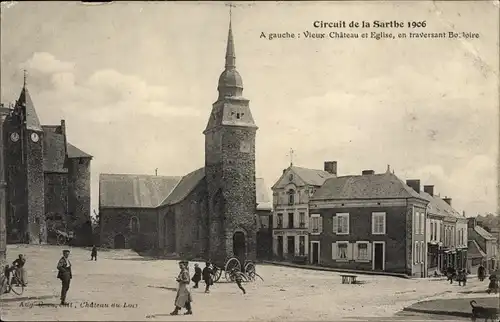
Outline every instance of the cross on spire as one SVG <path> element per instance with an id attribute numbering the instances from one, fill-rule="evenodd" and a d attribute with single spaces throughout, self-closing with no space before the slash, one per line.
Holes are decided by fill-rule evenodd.
<path id="1" fill-rule="evenodd" d="M 290 161 L 290 166 L 294 165 L 293 164 L 293 160 L 294 152 L 295 152 L 291 147 L 289 151 Z"/>

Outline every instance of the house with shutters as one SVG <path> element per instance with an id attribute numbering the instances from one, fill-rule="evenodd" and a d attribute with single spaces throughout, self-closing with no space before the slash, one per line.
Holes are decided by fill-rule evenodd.
<path id="1" fill-rule="evenodd" d="M 420 184 L 418 180 L 408 180 L 406 184 L 388 169 L 385 173 L 375 174 L 373 170 L 364 170 L 361 175 L 340 176 L 329 178 L 323 184 L 313 195 L 309 204 L 309 210 L 312 223 L 319 230 L 310 233 L 310 261 L 315 264 L 337 268 L 401 273 L 417 277 L 425 276 L 426 259 L 425 234 L 425 222 L 427 202 L 418 192 Z"/>
<path id="2" fill-rule="evenodd" d="M 468 234 L 470 253 L 468 260 L 468 268 L 470 272 L 477 271 L 478 266 L 481 264 L 486 268 L 486 272 L 490 273 L 498 269 L 497 239 L 489 232 L 477 223 L 477 218 L 473 217 L 468 219 Z"/>
<path id="3" fill-rule="evenodd" d="M 292 261 L 300 260 L 301 261 L 307 260 L 308 253 L 309 233 L 311 229 L 317 232 L 318 228 L 316 221 L 310 221 L 315 224 L 310 226 L 309 209 L 309 199 L 318 188 L 322 186 L 326 179 L 335 177 L 337 173 L 337 161 L 325 161 L 323 170 L 305 168 L 291 165 L 283 171 L 282 175 L 272 187 L 273 197 L 273 231 L 272 236 L 273 246 L 273 256 L 277 259 L 284 259 Z"/>

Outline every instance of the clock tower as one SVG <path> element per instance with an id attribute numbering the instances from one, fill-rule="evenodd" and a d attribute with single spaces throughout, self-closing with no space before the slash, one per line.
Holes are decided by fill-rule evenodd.
<path id="1" fill-rule="evenodd" d="M 44 205 L 44 195 L 43 150 L 43 130 L 37 115 L 26 85 L 26 77 L 21 93 L 12 110 L 5 120 L 3 130 L 3 138 L 5 143 L 4 156 L 6 181 L 10 183 L 7 188 L 7 219 L 7 243 L 32 243 L 37 244 L 44 241 L 40 240 L 42 226 L 45 222 Z"/>
<path id="2" fill-rule="evenodd" d="M 205 131 L 205 171 L 208 194 L 208 233 L 209 237 L 208 254 L 211 261 L 223 261 L 229 256 L 235 256 L 241 259 L 255 260 L 256 254 L 256 222 L 255 149 L 256 127 L 249 105 L 249 100 L 243 97 L 243 84 L 242 79 L 236 68 L 236 59 L 232 29 L 230 20 L 225 59 L 225 68 L 219 78 L 218 85 L 218 97 L 213 106 Z"/>

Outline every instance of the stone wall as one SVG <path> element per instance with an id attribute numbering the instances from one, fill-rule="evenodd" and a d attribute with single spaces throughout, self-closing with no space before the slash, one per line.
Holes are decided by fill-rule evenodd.
<path id="1" fill-rule="evenodd" d="M 45 194 L 44 192 L 45 184 L 43 168 L 43 132 L 37 132 L 40 138 L 39 138 L 38 142 L 32 142 L 31 135 L 36 132 L 27 130 L 24 135 L 25 137 L 25 156 L 27 171 L 27 179 L 28 213 L 27 211 L 28 219 L 27 242 L 34 244 L 45 243 L 47 239 L 43 226 L 45 225 Z"/>
<path id="2" fill-rule="evenodd" d="M 124 248 L 148 249 L 155 248 L 158 239 L 157 228 L 157 209 L 133 208 L 101 208 L 99 212 L 100 220 L 100 243 L 101 247 L 110 248 L 115 248 L 115 242 L 118 241 L 117 235 L 123 236 L 125 241 Z M 131 217 L 137 217 L 139 225 L 139 229 L 136 233 L 131 230 Z"/>
<path id="3" fill-rule="evenodd" d="M 68 163 L 68 214 L 71 218 L 72 225 L 75 232 L 75 244 L 81 246 L 90 246 L 92 243 L 91 209 L 91 191 L 90 172 L 91 158 L 71 158 Z"/>

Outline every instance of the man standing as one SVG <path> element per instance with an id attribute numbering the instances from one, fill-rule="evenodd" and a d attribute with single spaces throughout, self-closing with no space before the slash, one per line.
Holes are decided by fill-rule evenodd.
<path id="1" fill-rule="evenodd" d="M 95 260 L 96 262 L 97 258 L 97 249 L 95 245 L 93 245 L 91 252 L 91 260 Z"/>
<path id="2" fill-rule="evenodd" d="M 211 285 L 213 285 L 212 275 L 213 273 L 209 262 L 206 262 L 206 265 L 202 272 L 202 277 L 205 283 L 205 293 L 209 293 L 209 289 Z"/>
<path id="3" fill-rule="evenodd" d="M 57 277 L 61 280 L 62 284 L 60 301 L 61 299 L 61 305 L 67 305 L 66 298 L 67 293 L 69 289 L 72 276 L 71 264 L 68 257 L 69 257 L 70 251 L 68 250 L 63 250 L 63 255 L 59 261 L 57 265 L 58 273 Z"/>

